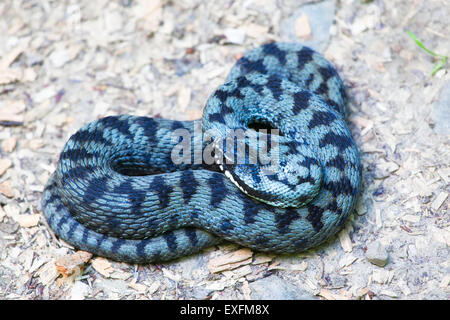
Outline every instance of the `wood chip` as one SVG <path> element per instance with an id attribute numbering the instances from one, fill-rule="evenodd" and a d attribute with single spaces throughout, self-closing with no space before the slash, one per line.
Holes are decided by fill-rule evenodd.
<path id="1" fill-rule="evenodd" d="M 339 232 L 338 236 L 340 241 L 340 243 L 345 252 L 351 252 L 353 248 L 352 242 L 348 234 L 348 232 L 347 228 L 346 228 Z"/>
<path id="2" fill-rule="evenodd" d="M 356 298 L 359 299 L 363 298 L 370 290 L 370 289 L 366 287 L 361 289 L 356 293 Z"/>
<path id="3" fill-rule="evenodd" d="M 20 214 L 14 217 L 15 221 L 22 227 L 27 228 L 36 226 L 39 222 L 40 216 L 42 215 L 38 214 Z"/>
<path id="4" fill-rule="evenodd" d="M 449 286 L 450 282 L 450 274 L 448 274 L 444 276 L 441 281 L 439 285 L 442 288 L 447 288 Z"/>
<path id="5" fill-rule="evenodd" d="M 51 284 L 53 282 L 58 278 L 59 274 L 58 270 L 55 267 L 54 262 L 50 261 L 49 261 L 40 268 L 37 273 L 41 282 L 44 286 Z"/>
<path id="6" fill-rule="evenodd" d="M 11 138 L 4 139 L 1 144 L 1 146 L 2 150 L 6 152 L 10 152 L 14 151 L 17 141 L 17 139 L 13 137 L 9 137 Z"/>
<path id="7" fill-rule="evenodd" d="M 7 170 L 8 169 L 12 166 L 12 164 L 11 160 L 7 159 L 0 159 L 0 176 L 2 176 Z"/>
<path id="8" fill-rule="evenodd" d="M 8 68 L 19 56 L 24 51 L 23 48 L 19 47 L 17 47 L 11 51 L 0 60 L 0 70 L 4 70 Z"/>
<path id="9" fill-rule="evenodd" d="M 22 71 L 19 69 L 7 69 L 3 70 L 0 70 L 0 85 L 4 85 L 6 84 L 13 83 L 20 80 L 22 77 Z"/>
<path id="10" fill-rule="evenodd" d="M 263 253 L 259 253 L 255 255 L 252 264 L 256 265 L 259 264 L 261 264 L 271 262 L 276 256 L 277 255 L 272 255 Z"/>
<path id="11" fill-rule="evenodd" d="M 24 121 L 24 117 L 23 112 L 24 112 L 26 108 L 25 104 L 23 100 L 4 100 L 0 105 L 0 121 L 7 121 L 22 122 Z M 0 84 L 1 82 L 1 74 L 0 76 Z"/>
<path id="12" fill-rule="evenodd" d="M 308 263 L 305 261 L 303 261 L 299 264 L 294 264 L 289 266 L 290 270 L 297 271 L 302 271 L 302 272 L 307 270 L 308 266 Z"/>
<path id="13" fill-rule="evenodd" d="M 147 286 L 144 285 L 139 283 L 135 283 L 138 281 L 134 278 L 128 283 L 128 286 L 134 289 L 140 293 L 145 293 L 147 289 Z"/>
<path id="14" fill-rule="evenodd" d="M 181 280 L 181 276 L 179 274 L 175 274 L 169 270 L 165 268 L 162 269 L 162 270 L 165 277 L 166 277 L 176 282 L 179 282 Z"/>
<path id="15" fill-rule="evenodd" d="M 213 259 L 209 261 L 208 265 L 208 269 L 209 269 L 211 273 L 217 273 L 226 270 L 231 270 L 236 268 L 240 266 L 248 264 L 252 262 L 252 256 L 253 254 L 251 250 L 247 249 L 241 249 L 234 252 Z"/>
<path id="16" fill-rule="evenodd" d="M 436 197 L 436 199 L 432 202 L 431 207 L 434 210 L 438 210 L 448 197 L 448 193 L 443 191 Z M 1 169 L 0 171 L 0 176 L 1 174 Z"/>
<path id="17" fill-rule="evenodd" d="M 177 100 L 180 112 L 184 112 L 185 109 L 189 106 L 191 99 L 191 89 L 188 87 L 181 87 L 178 91 L 178 98 Z"/>
<path id="18" fill-rule="evenodd" d="M 242 290 L 244 297 L 245 300 L 250 300 L 251 298 L 251 289 L 249 285 L 248 281 L 245 280 L 242 284 Z"/>
<path id="19" fill-rule="evenodd" d="M 105 277 L 108 278 L 110 277 L 112 272 L 114 271 L 111 264 L 107 259 L 99 257 L 96 258 L 91 261 L 91 264 L 94 269 Z"/>
<path id="20" fill-rule="evenodd" d="M 357 259 L 357 257 L 356 257 L 351 254 L 346 254 L 339 262 L 339 267 L 342 268 L 350 265 L 354 263 Z"/>
<path id="21" fill-rule="evenodd" d="M 311 28 L 309 22 L 308 16 L 304 13 L 303 13 L 296 19 L 295 24 L 295 33 L 297 37 L 305 41 L 311 39 Z"/>
<path id="22" fill-rule="evenodd" d="M 0 193 L 9 198 L 12 198 L 14 195 L 13 190 L 11 188 L 9 180 L 3 181 L 5 182 L 0 183 Z"/>
<path id="23" fill-rule="evenodd" d="M 153 282 L 150 286 L 148 292 L 151 295 L 155 293 L 159 288 L 161 285 L 159 281 L 155 281 L 157 282 Z"/>

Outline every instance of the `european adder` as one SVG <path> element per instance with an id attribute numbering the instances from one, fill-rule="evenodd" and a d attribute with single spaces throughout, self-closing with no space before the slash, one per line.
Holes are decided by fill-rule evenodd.
<path id="1" fill-rule="evenodd" d="M 141 263 L 169 260 L 199 251 L 224 239 L 258 251 L 281 253 L 299 252 L 318 245 L 340 230 L 353 210 L 360 187 L 361 169 L 357 148 L 345 122 L 346 97 L 343 84 L 334 67 L 318 53 L 307 47 L 292 43 L 270 43 L 250 51 L 237 61 L 226 81 L 208 99 L 201 119 L 185 122 L 127 115 L 108 117 L 89 123 L 71 137 L 60 155 L 56 171 L 51 176 L 43 192 L 42 207 L 49 225 L 59 237 L 80 249 L 121 261 Z M 209 145 L 214 145 L 215 163 L 188 161 L 172 162 L 173 150 L 181 142 L 172 136 L 178 128 L 190 133 L 190 160 Z M 207 139 L 194 128 L 201 128 L 202 132 L 215 132 L 215 138 L 225 142 L 230 133 L 242 128 L 248 135 L 242 142 L 246 149 L 244 162 L 239 163 L 226 161 L 237 149 Z M 278 139 L 278 161 L 267 175 L 267 165 L 260 160 L 250 163 L 249 154 L 264 150 L 259 141 L 267 141 L 265 147 L 269 155 L 274 155 L 271 137 Z M 258 129 L 278 129 L 278 135 L 272 132 Z"/>

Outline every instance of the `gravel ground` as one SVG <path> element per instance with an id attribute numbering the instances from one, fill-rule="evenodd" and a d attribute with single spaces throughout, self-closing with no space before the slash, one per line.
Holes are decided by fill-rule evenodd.
<path id="1" fill-rule="evenodd" d="M 405 32 L 411 29 L 429 49 L 449 56 L 450 0 L 303 1 L 299 0 L 228 0 L 212 1 L 190 0 L 111 0 L 88 1 L 17 0 L 0 2 L 0 218 L 0 298 L 5 299 L 449 299 L 450 265 L 449 183 L 450 179 L 449 156 L 450 73 L 444 68 L 431 77 L 432 68 L 438 61 L 417 46 Z M 78 252 L 52 235 L 42 215 L 40 201 L 44 184 L 55 167 L 58 155 L 68 137 L 84 124 L 100 117 L 122 113 L 188 120 L 199 118 L 206 99 L 225 78 L 232 65 L 246 51 L 267 41 L 301 41 L 317 49 L 336 65 L 347 86 L 350 98 L 350 127 L 360 149 L 363 166 L 363 189 L 356 211 L 342 232 L 322 246 L 302 254 L 283 256 L 258 254 L 231 244 L 222 245 L 170 263 L 138 266 L 115 262 Z"/>

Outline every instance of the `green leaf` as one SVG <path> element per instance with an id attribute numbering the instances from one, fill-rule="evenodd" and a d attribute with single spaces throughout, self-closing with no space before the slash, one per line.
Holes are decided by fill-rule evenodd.
<path id="1" fill-rule="evenodd" d="M 435 65 L 431 74 L 432 76 L 438 71 L 445 65 L 447 61 L 447 57 L 446 57 L 442 59 L 439 63 Z"/>
<path id="2" fill-rule="evenodd" d="M 415 41 L 418 46 L 419 46 L 424 50 L 430 54 L 434 56 L 447 59 L 447 57 L 436 53 L 426 48 L 416 36 L 410 31 L 406 31 L 409 36 Z"/>

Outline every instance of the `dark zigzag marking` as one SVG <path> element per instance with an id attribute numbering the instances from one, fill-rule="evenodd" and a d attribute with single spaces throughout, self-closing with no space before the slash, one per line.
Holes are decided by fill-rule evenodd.
<path id="1" fill-rule="evenodd" d="M 118 120 L 114 127 L 116 129 L 122 134 L 126 137 L 128 138 L 134 134 L 131 132 L 130 131 L 130 125 L 127 119 L 118 119 Z"/>
<path id="2" fill-rule="evenodd" d="M 286 52 L 278 48 L 278 46 L 274 43 L 271 43 L 263 45 L 263 51 L 265 54 L 274 56 L 277 58 L 281 65 L 285 65 L 286 63 Z"/>
<path id="3" fill-rule="evenodd" d="M 323 125 L 327 126 L 336 119 L 336 117 L 333 113 L 329 112 L 319 111 L 313 112 L 313 116 L 310 121 L 307 128 L 312 129 L 316 127 L 316 126 Z"/>
<path id="4" fill-rule="evenodd" d="M 251 61 L 244 57 L 237 62 L 236 66 L 240 67 L 242 71 L 241 73 L 243 74 L 247 74 L 253 71 L 255 71 L 262 74 L 266 74 L 268 73 L 266 68 L 264 65 L 263 60 Z"/>
<path id="5" fill-rule="evenodd" d="M 294 115 L 298 114 L 302 110 L 307 109 L 309 106 L 309 101 L 311 97 L 311 93 L 303 90 L 294 94 L 294 102 L 293 111 Z"/>
<path id="6" fill-rule="evenodd" d="M 255 222 L 257 220 L 255 219 L 259 212 L 262 207 L 261 205 L 257 204 L 256 203 L 256 202 L 247 201 L 245 202 L 244 203 L 244 209 L 243 207 L 244 215 L 244 223 L 247 224 L 251 224 Z"/>
<path id="7" fill-rule="evenodd" d="M 70 160 L 73 161 L 77 160 L 79 162 L 87 163 L 91 162 L 98 157 L 98 155 L 90 152 L 88 151 L 84 148 L 77 148 L 79 147 L 71 149 L 65 150 L 60 154 L 59 162 Z"/>
<path id="8" fill-rule="evenodd" d="M 175 233 L 170 232 L 163 235 L 164 240 L 165 240 L 168 247 L 171 252 L 176 252 L 177 248 L 176 238 L 174 234 Z"/>
<path id="9" fill-rule="evenodd" d="M 112 143 L 104 138 L 103 135 L 103 130 L 97 129 L 96 129 L 92 131 L 85 130 L 81 130 L 74 134 L 71 139 L 75 141 L 81 145 L 94 144 L 102 144 L 106 146 L 112 146 Z"/>
<path id="10" fill-rule="evenodd" d="M 322 67 L 318 68 L 318 72 L 320 73 L 322 77 L 324 82 L 327 82 L 329 79 L 337 76 L 337 72 L 330 66 L 326 67 Z"/>
<path id="11" fill-rule="evenodd" d="M 86 228 L 83 229 L 82 241 L 81 239 L 82 243 L 87 243 L 87 241 L 89 237 L 90 229 Z"/>
<path id="12" fill-rule="evenodd" d="M 278 102 L 280 97 L 283 92 L 283 89 L 281 88 L 282 80 L 278 76 L 272 75 L 268 78 L 267 84 L 266 82 L 266 87 L 270 89 L 274 98 L 275 98 Z"/>
<path id="13" fill-rule="evenodd" d="M 247 77 L 243 76 L 237 78 L 237 86 L 243 88 L 250 87 L 255 90 L 258 94 L 262 94 L 264 87 L 263 85 L 256 84 L 250 81 Z"/>
<path id="14" fill-rule="evenodd" d="M 185 234 L 188 238 L 192 246 L 194 247 L 198 244 L 198 240 L 197 235 L 195 229 L 189 228 L 184 229 L 184 231 Z"/>
<path id="15" fill-rule="evenodd" d="M 167 208 L 169 204 L 170 200 L 170 194 L 173 190 L 173 188 L 165 183 L 164 178 L 161 176 L 155 176 L 151 182 L 150 181 L 151 187 L 151 188 L 158 191 L 157 195 L 160 203 L 160 208 L 163 209 Z"/>
<path id="16" fill-rule="evenodd" d="M 338 170 L 342 171 L 345 169 L 346 163 L 342 156 L 339 153 L 336 157 L 326 162 L 326 166 L 330 167 L 331 166 L 337 168 Z"/>
<path id="17" fill-rule="evenodd" d="M 340 180 L 336 182 L 330 181 L 327 183 L 323 184 L 323 188 L 331 192 L 332 192 L 334 198 L 338 198 L 336 197 L 340 194 L 353 195 L 355 195 L 357 191 L 352 185 L 349 179 L 345 176 L 343 176 Z"/>
<path id="18" fill-rule="evenodd" d="M 288 229 L 293 221 L 299 218 L 299 214 L 296 209 L 288 208 L 283 213 L 277 214 L 275 216 L 275 221 L 277 225 L 277 227 L 280 233 L 284 233 L 289 231 Z"/>
<path id="19" fill-rule="evenodd" d="M 310 88 L 311 85 L 315 78 L 315 77 L 314 73 L 311 73 L 305 83 L 305 86 L 308 88 Z"/>
<path id="20" fill-rule="evenodd" d="M 144 257 L 145 253 L 145 249 L 147 245 L 148 244 L 152 241 L 150 240 L 142 240 L 141 242 L 140 240 L 136 246 L 136 254 L 140 257 Z"/>
<path id="21" fill-rule="evenodd" d="M 331 131 L 330 131 L 320 140 L 319 145 L 319 147 L 322 148 L 329 144 L 336 146 L 341 152 L 345 150 L 348 147 L 352 145 L 352 140 L 348 136 L 342 135 L 337 134 Z"/>
<path id="22" fill-rule="evenodd" d="M 321 220 L 323 213 L 325 209 L 310 204 L 308 207 L 308 211 L 309 213 L 306 218 L 311 224 L 316 232 L 318 232 L 322 229 L 323 225 L 322 221 Z"/>
<path id="23" fill-rule="evenodd" d="M 196 180 L 192 170 L 186 170 L 184 171 L 183 171 L 181 176 L 180 183 L 182 191 L 182 195 L 184 202 L 184 204 L 188 204 L 191 199 L 195 193 L 196 193 L 198 188 L 200 185 L 197 180 Z"/>
<path id="24" fill-rule="evenodd" d="M 212 175 L 210 179 L 209 178 L 208 183 L 210 187 L 212 196 L 211 196 L 209 205 L 210 204 L 213 208 L 217 208 L 220 204 L 226 197 L 227 190 L 225 185 L 224 176 L 225 175 L 219 174 L 215 174 L 217 175 Z"/>
<path id="25" fill-rule="evenodd" d="M 72 222 L 71 221 L 69 229 L 66 235 L 68 238 L 72 238 L 73 234 L 76 229 L 78 225 L 78 223 Z"/>
<path id="26" fill-rule="evenodd" d="M 125 240 L 121 239 L 117 239 L 113 244 L 111 248 L 111 251 L 114 253 L 118 252 L 120 250 L 121 246 L 125 244 Z"/>
<path id="27" fill-rule="evenodd" d="M 86 188 L 83 197 L 83 202 L 88 204 L 96 200 L 96 199 L 101 197 L 106 191 L 105 189 L 106 183 L 107 178 L 104 176 L 100 177 L 96 177 L 90 180 L 87 187 Z"/>
<path id="28" fill-rule="evenodd" d="M 79 166 L 72 168 L 65 172 L 63 172 L 62 177 L 65 180 L 70 180 L 72 181 L 76 179 L 77 180 L 85 180 L 88 176 L 89 178 L 89 173 L 94 171 L 95 167 L 90 165 L 85 165 L 87 166 Z"/>
<path id="29" fill-rule="evenodd" d="M 148 140 L 148 144 L 152 146 L 157 144 L 158 143 L 157 134 L 159 128 L 159 124 L 158 123 L 155 119 L 151 118 L 143 117 L 137 117 L 134 121 L 134 123 L 140 126 L 144 131 L 143 136 Z"/>
<path id="30" fill-rule="evenodd" d="M 298 61 L 298 66 L 301 70 L 303 68 L 305 64 L 309 63 L 311 61 L 314 54 L 314 51 L 308 47 L 304 47 L 297 53 Z"/>

